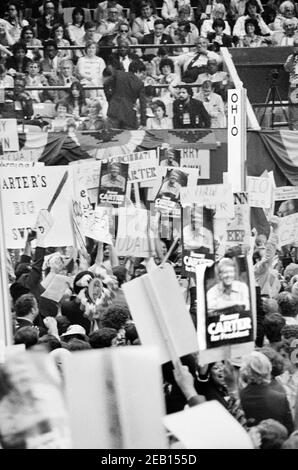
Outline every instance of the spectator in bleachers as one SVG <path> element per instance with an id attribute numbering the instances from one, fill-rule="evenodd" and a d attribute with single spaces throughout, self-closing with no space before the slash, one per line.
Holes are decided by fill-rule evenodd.
<path id="1" fill-rule="evenodd" d="M 221 47 L 232 47 L 233 45 L 233 40 L 231 36 L 224 33 L 225 27 L 225 23 L 223 19 L 219 18 L 214 20 L 212 24 L 212 28 L 214 32 L 211 32 L 207 33 L 207 38 L 209 42 L 212 46 L 208 47 L 216 52 L 218 52 L 220 48 Z"/>
<path id="2" fill-rule="evenodd" d="M 82 116 L 86 116 L 88 110 L 87 105 L 84 88 L 82 86 L 79 82 L 75 82 L 71 84 L 70 89 L 67 96 L 64 101 L 69 105 L 71 115 L 77 119 Z"/>
<path id="3" fill-rule="evenodd" d="M 102 108 L 100 102 L 97 100 L 90 100 L 88 104 L 88 113 L 86 118 L 84 119 L 79 128 L 81 130 L 99 130 L 104 128 L 104 120 L 101 112 Z"/>
<path id="4" fill-rule="evenodd" d="M 154 114 L 154 117 L 149 117 L 147 120 L 146 127 L 148 130 L 153 129 L 171 129 L 173 128 L 173 124 L 172 119 L 168 118 L 166 112 L 166 107 L 163 101 L 159 100 L 155 100 L 152 105 L 152 109 Z"/>
<path id="5" fill-rule="evenodd" d="M 170 58 L 170 55 L 172 55 L 172 53 L 168 47 L 162 46 L 158 48 L 157 55 L 157 56 L 153 58 L 151 62 L 153 69 L 153 76 L 157 79 L 161 78 L 160 77 L 161 72 L 160 71 L 160 63 L 162 59 Z"/>
<path id="6" fill-rule="evenodd" d="M 209 59 L 213 59 L 220 63 L 221 60 L 218 54 L 212 51 L 208 51 L 208 40 L 205 38 L 199 37 L 196 43 L 196 51 L 183 54 L 176 58 L 176 64 L 181 70 L 181 77 L 182 81 L 189 83 L 195 82 L 197 79 L 199 74 L 206 72 L 207 68 L 207 64 Z"/>
<path id="7" fill-rule="evenodd" d="M 170 58 L 166 58 L 161 60 L 160 64 L 160 68 L 161 74 L 159 78 L 159 83 L 162 85 L 168 85 L 168 88 L 162 88 L 158 90 L 158 94 L 166 106 L 166 113 L 171 119 L 173 115 L 173 101 L 177 96 L 177 91 L 175 87 L 179 84 L 180 80 L 179 75 L 175 73 L 174 68 L 174 63 Z"/>
<path id="8" fill-rule="evenodd" d="M 49 85 L 54 86 L 62 86 L 70 88 L 72 83 L 79 82 L 78 78 L 73 75 L 74 67 L 73 62 L 69 59 L 63 59 L 60 63 L 59 69 L 57 75 L 49 78 Z M 59 90 L 57 91 L 51 91 L 52 100 L 55 102 L 65 99 L 68 94 L 67 90 Z"/>
<path id="9" fill-rule="evenodd" d="M 245 21 L 251 18 L 256 20 L 260 29 L 261 35 L 266 36 L 270 36 L 272 32 L 261 16 L 261 9 L 257 0 L 249 0 L 246 4 L 245 10 L 245 14 L 237 19 L 236 23 L 233 29 L 233 35 L 238 37 L 239 39 L 245 37 Z"/>
<path id="10" fill-rule="evenodd" d="M 70 46 L 70 42 L 64 37 L 65 35 L 64 26 L 60 24 L 57 24 L 53 26 L 52 33 L 52 38 L 56 43 L 57 47 L 68 47 Z M 67 58 L 71 59 L 72 55 L 72 53 L 70 49 L 60 49 L 62 50 L 58 50 L 58 52 L 57 56 L 60 60 L 66 58 Z"/>
<path id="11" fill-rule="evenodd" d="M 26 82 L 24 76 L 21 74 L 16 74 L 14 81 L 14 98 L 13 96 L 14 104 L 14 109 L 16 114 L 16 118 L 21 120 L 24 119 L 30 119 L 33 115 L 34 111 L 33 110 L 33 101 L 29 93 L 25 90 Z"/>
<path id="12" fill-rule="evenodd" d="M 230 2 L 232 10 L 235 11 L 236 15 L 237 18 L 244 15 L 245 13 L 245 11 L 248 0 L 231 0 L 231 2 Z M 260 10 L 261 14 L 263 11 L 263 7 L 262 2 L 261 0 L 257 0 Z M 273 0 L 273 2 L 276 2 L 276 0 Z"/>
<path id="13" fill-rule="evenodd" d="M 130 63 L 133 61 L 138 59 L 138 56 L 134 52 L 130 50 L 130 44 L 128 40 L 124 37 L 118 36 L 117 43 L 118 47 L 117 51 L 110 54 L 106 65 L 113 67 L 114 69 L 121 70 L 128 72 Z"/>
<path id="14" fill-rule="evenodd" d="M 183 44 L 194 44 L 199 37 L 199 33 L 198 29 L 195 24 L 194 24 L 183 18 L 185 18 L 190 10 L 189 6 L 186 5 L 179 10 L 179 15 L 178 20 L 169 25 L 166 29 L 166 33 L 170 35 L 172 39 L 174 44 L 181 44 L 181 47 L 173 49 L 173 55 L 179 55 L 182 53 L 186 53 L 191 51 L 192 49 L 188 47 L 183 47 Z"/>
<path id="15" fill-rule="evenodd" d="M 42 73 L 47 77 L 45 78 L 54 77 L 54 78 L 57 76 L 60 63 L 60 60 L 58 56 L 58 49 L 57 45 L 55 41 L 51 39 L 48 39 L 48 40 L 44 42 L 44 58 L 40 61 L 41 69 Z"/>
<path id="16" fill-rule="evenodd" d="M 238 46 L 241 47 L 262 47 L 266 45 L 266 38 L 260 34 L 260 29 L 257 20 L 253 18 L 250 18 L 245 21 L 245 30 L 246 34 L 241 38 L 240 38 Z"/>
<path id="17" fill-rule="evenodd" d="M 22 28 L 29 25 L 28 21 L 27 20 L 22 18 L 20 14 L 20 10 L 18 2 L 12 2 L 12 1 L 8 3 L 7 8 L 7 12 L 6 19 L 10 25 L 9 30 L 9 32 L 15 42 L 18 42 L 20 39 Z"/>
<path id="18" fill-rule="evenodd" d="M 40 65 L 38 61 L 31 61 L 28 65 L 27 74 L 25 78 L 26 86 L 33 87 L 33 86 L 37 87 L 41 87 L 48 86 L 48 82 L 45 76 L 40 73 Z M 47 99 L 47 94 L 42 91 L 34 90 L 28 91 L 28 92 L 32 99 L 34 103 L 38 103 L 43 102 Z"/>
<path id="19" fill-rule="evenodd" d="M 43 13 L 41 17 L 37 19 L 36 23 L 37 33 L 37 37 L 42 40 L 46 40 L 51 37 L 52 29 L 55 24 L 64 24 L 63 17 L 59 12 L 55 10 L 55 6 L 53 2 L 49 0 L 44 3 L 43 8 Z"/>
<path id="20" fill-rule="evenodd" d="M 0 64 L 4 65 L 6 68 L 6 62 L 8 57 L 12 57 L 12 53 L 11 52 L 9 49 L 5 47 L 0 44 Z"/>
<path id="21" fill-rule="evenodd" d="M 163 19 L 170 23 L 177 20 L 179 16 L 178 11 L 180 8 L 185 6 L 186 5 L 191 6 L 191 4 L 190 0 L 163 0 L 161 15 Z M 194 19 L 194 15 L 192 9 L 191 9 L 189 14 L 187 18 L 185 18 L 186 20 L 193 21 Z"/>
<path id="22" fill-rule="evenodd" d="M 119 24 L 122 20 L 123 19 L 122 15 L 120 15 L 118 10 L 116 6 L 108 7 L 108 11 L 107 18 L 101 20 L 97 29 L 98 33 L 103 37 L 107 36 L 114 37 L 115 37 L 119 29 Z"/>
<path id="23" fill-rule="evenodd" d="M 35 36 L 34 28 L 28 25 L 23 28 L 21 32 L 21 41 L 25 43 L 28 48 L 28 46 L 35 47 L 37 48 L 35 49 L 28 49 L 26 55 L 29 59 L 34 60 L 40 60 L 41 57 L 43 57 L 43 50 L 38 48 L 42 46 L 42 42 L 38 39 Z"/>
<path id="24" fill-rule="evenodd" d="M 116 45 L 118 45 L 118 38 L 127 39 L 130 45 L 136 45 L 138 44 L 138 40 L 134 37 L 131 34 L 131 30 L 129 25 L 127 21 L 126 20 L 122 20 L 118 25 L 118 32 L 116 36 L 112 39 L 112 43 Z M 141 55 L 142 57 L 142 53 L 141 49 L 134 48 L 133 52 L 140 57 Z"/>
<path id="25" fill-rule="evenodd" d="M 276 16 L 276 17 L 272 26 L 273 31 L 282 31 L 283 29 L 283 24 L 286 19 L 291 19 L 295 22 L 296 28 L 298 25 L 298 20 L 296 16 L 295 15 L 295 5 L 292 1 L 287 0 L 283 2 L 282 2 L 279 8 L 279 12 Z"/>
<path id="26" fill-rule="evenodd" d="M 65 132 L 67 129 L 67 124 L 68 120 L 71 116 L 71 108 L 69 104 L 66 100 L 61 100 L 56 103 L 55 108 L 55 114 L 54 118 L 51 122 L 50 127 L 51 125 L 50 130 L 56 132 Z"/>
<path id="27" fill-rule="evenodd" d="M 107 1 L 99 2 L 97 7 L 94 12 L 94 20 L 97 24 L 101 24 L 102 20 L 107 20 L 109 15 L 109 9 L 112 8 L 117 10 L 118 18 L 123 18 L 124 16 L 123 7 L 115 0 L 105 0 Z"/>
<path id="28" fill-rule="evenodd" d="M 180 85 L 178 92 L 178 97 L 173 103 L 173 125 L 174 129 L 195 128 L 210 128 L 211 120 L 210 122 L 210 117 L 203 104 L 203 103 L 193 98 L 193 93 L 191 87 L 186 85 Z"/>
<path id="29" fill-rule="evenodd" d="M 72 24 L 68 24 L 67 28 L 68 34 L 70 40 L 72 45 L 78 45 L 80 44 L 80 40 L 84 37 L 85 33 L 85 13 L 84 9 L 80 7 L 75 7 L 72 13 Z"/>
<path id="30" fill-rule="evenodd" d="M 227 35 L 231 35 L 231 30 L 229 25 L 227 21 L 226 20 L 226 11 L 225 6 L 221 3 L 219 3 L 214 5 L 211 15 L 210 19 L 205 19 L 202 24 L 201 29 L 200 35 L 207 38 L 208 34 L 209 33 L 213 33 L 214 31 L 213 27 L 213 23 L 215 19 L 222 19 L 224 22 L 225 27 L 223 32 Z"/>
<path id="31" fill-rule="evenodd" d="M 223 101 L 221 96 L 215 93 L 214 92 L 212 83 L 209 79 L 203 82 L 201 89 L 198 93 L 194 94 L 194 98 L 202 102 L 211 119 L 211 123 L 210 128 L 222 128 L 226 127 L 226 119 L 224 105 Z"/>
<path id="32" fill-rule="evenodd" d="M 10 75 L 15 76 L 16 73 L 21 73 L 25 74 L 27 70 L 28 64 L 30 63 L 30 59 L 26 56 L 27 52 L 27 48 L 25 44 L 21 42 L 18 42 L 13 45 L 11 51 L 12 49 L 13 56 L 8 58 L 6 62 L 6 67 Z"/>
<path id="33" fill-rule="evenodd" d="M 283 31 L 274 31 L 272 35 L 272 45 L 275 46 L 293 46 L 294 44 L 294 40 L 297 34 L 297 27 L 296 23 L 293 18 L 291 19 L 286 19 L 283 23 Z"/>
<path id="34" fill-rule="evenodd" d="M 0 18 L 0 44 L 6 47 L 11 46 L 14 44 L 14 40 L 12 36 L 10 35 L 8 27 L 8 23 L 3 19 Z"/>
<path id="35" fill-rule="evenodd" d="M 230 85 L 229 82 L 229 78 L 227 72 L 219 70 L 219 66 L 218 62 L 214 59 L 209 59 L 207 63 L 207 71 L 199 75 L 195 83 L 200 87 L 206 80 L 210 80 L 212 83 L 214 91 L 222 97 L 225 102 L 227 98 L 227 90 Z"/>
<path id="36" fill-rule="evenodd" d="M 156 19 L 160 19 L 155 12 L 155 6 L 151 0 L 143 0 L 140 6 L 141 15 L 135 18 L 132 25 L 132 35 L 137 38 L 138 41 L 141 42 L 146 34 L 154 33 L 154 23 Z"/>
<path id="37" fill-rule="evenodd" d="M 12 76 L 8 74 L 7 75 L 7 70 L 5 66 L 6 65 L 0 64 L 0 87 L 1 89 L 6 88 L 12 88 L 14 85 L 14 81 Z"/>
<path id="38" fill-rule="evenodd" d="M 103 72 L 106 67 L 105 61 L 100 57 L 96 56 L 97 50 L 97 46 L 95 42 L 90 41 L 86 44 L 85 51 L 85 56 L 79 58 L 77 65 L 77 71 L 81 84 L 89 86 L 96 86 L 103 87 Z M 104 95 L 103 90 L 89 90 L 87 97 L 94 98 L 98 96 L 105 98 Z"/>
<path id="39" fill-rule="evenodd" d="M 172 44 L 173 42 L 170 36 L 165 33 L 165 25 L 163 19 L 158 19 L 154 21 L 154 32 L 147 34 L 143 37 L 142 44 L 155 44 L 159 46 L 163 45 Z M 149 48 L 143 49 L 143 59 L 151 61 L 157 54 L 158 48 Z"/>
<path id="40" fill-rule="evenodd" d="M 96 24 L 90 21 L 85 23 L 85 34 L 77 41 L 77 45 L 86 47 L 86 44 L 90 42 L 98 43 L 98 42 L 101 38 L 101 34 L 99 34 L 96 30 Z M 84 56 L 84 51 L 82 50 L 76 50 L 74 55 L 78 58 Z"/>

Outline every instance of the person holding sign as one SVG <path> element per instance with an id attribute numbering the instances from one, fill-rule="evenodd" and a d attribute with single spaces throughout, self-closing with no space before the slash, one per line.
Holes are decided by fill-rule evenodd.
<path id="1" fill-rule="evenodd" d="M 216 311 L 233 306 L 242 307 L 245 311 L 250 309 L 249 290 L 247 284 L 243 282 L 236 280 L 236 267 L 234 261 L 229 258 L 222 258 L 218 264 L 218 270 L 219 282 L 209 289 L 207 293 L 207 302 L 208 314 L 212 315 Z"/>
<path id="2" fill-rule="evenodd" d="M 270 221 L 271 233 L 265 246 L 260 246 L 253 254 L 255 279 L 258 286 L 260 286 L 262 295 L 267 295 L 270 297 L 276 298 L 280 289 L 280 282 L 278 277 L 278 273 L 273 267 L 273 263 L 278 243 L 279 220 L 279 216 L 273 216 Z"/>

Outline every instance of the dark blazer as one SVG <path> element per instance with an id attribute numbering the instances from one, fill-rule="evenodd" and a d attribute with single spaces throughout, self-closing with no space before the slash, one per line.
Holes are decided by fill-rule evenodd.
<path id="1" fill-rule="evenodd" d="M 71 324 L 76 324 L 80 325 L 85 328 L 87 334 L 89 334 L 90 330 L 91 323 L 90 323 L 89 319 L 84 316 L 84 311 L 81 310 L 81 305 L 76 300 L 76 296 L 74 295 L 69 299 L 71 300 L 63 300 L 61 303 L 61 313 L 66 317 L 67 317 Z"/>
<path id="2" fill-rule="evenodd" d="M 17 73 L 21 73 L 25 74 L 27 72 L 27 68 L 28 66 L 31 61 L 28 57 L 25 56 L 21 66 L 20 68 L 19 64 L 14 56 L 10 56 L 12 57 L 8 57 L 5 64 L 6 69 L 8 70 L 11 68 L 13 68 Z"/>
<path id="3" fill-rule="evenodd" d="M 173 44 L 173 41 L 170 35 L 164 34 L 163 33 L 160 43 L 153 47 L 151 47 L 147 49 L 143 49 L 143 55 L 156 56 L 158 51 L 159 47 L 164 46 L 168 44 Z M 143 37 L 142 44 L 154 44 L 154 33 L 149 33 L 151 34 L 148 34 Z"/>
<path id="4" fill-rule="evenodd" d="M 271 418 L 276 420 L 285 426 L 290 434 L 293 430 L 293 421 L 288 401 L 286 395 L 278 392 L 272 388 L 270 384 L 259 384 L 255 385 L 249 385 L 240 392 L 240 396 L 241 404 L 246 416 L 246 420 L 253 420 L 253 425 L 257 424 L 262 420 Z"/>
<path id="5" fill-rule="evenodd" d="M 124 70 L 123 67 L 123 66 L 120 60 L 120 56 L 118 52 L 115 52 L 110 55 L 106 62 L 108 66 L 109 65 L 112 66 L 114 69 L 119 70 Z M 138 60 L 139 60 L 139 58 L 136 53 L 130 52 L 132 53 L 127 54 L 131 61 Z"/>
<path id="6" fill-rule="evenodd" d="M 67 90 L 60 90 L 56 91 L 48 91 L 49 96 L 52 101 L 57 102 L 58 100 L 62 100 L 67 98 L 69 94 Z M 57 76 L 49 76 L 48 78 L 48 82 L 50 86 L 65 86 L 64 81 L 62 75 L 58 73 Z M 75 76 L 71 75 L 71 77 L 69 77 L 70 81 L 70 85 L 75 82 L 79 82 L 79 81 Z"/>
<path id="7" fill-rule="evenodd" d="M 203 104 L 201 101 L 191 98 L 188 103 L 184 103 L 179 100 L 174 100 L 173 105 L 173 125 L 174 129 L 191 128 L 210 128 L 210 117 Z M 183 121 L 184 113 L 188 113 L 190 118 L 190 124 L 184 124 Z"/>
<path id="8" fill-rule="evenodd" d="M 146 102 L 143 82 L 133 73 L 116 70 L 111 80 L 113 81 L 113 89 L 111 98 L 109 102 L 108 112 L 107 113 L 108 117 L 114 118 L 126 123 L 127 128 L 136 129 L 137 125 L 136 118 L 136 112 L 134 108 L 139 97 L 140 107 L 141 123 L 144 127 L 146 124 Z"/>
<path id="9" fill-rule="evenodd" d="M 63 15 L 56 13 L 55 12 L 53 19 L 51 28 L 47 28 L 45 24 L 45 19 L 44 15 L 36 20 L 36 33 L 37 31 L 36 37 L 41 40 L 46 40 L 51 38 L 52 32 L 52 27 L 56 24 L 64 24 Z"/>
<path id="10" fill-rule="evenodd" d="M 166 44 L 173 44 L 173 41 L 170 35 L 166 34 L 163 34 L 159 45 L 158 43 L 155 47 L 159 47 Z M 154 33 L 152 33 L 144 35 L 143 39 L 142 44 L 154 44 Z"/>
<path id="11" fill-rule="evenodd" d="M 211 45 L 209 48 L 210 50 L 214 50 L 215 52 L 219 51 L 220 47 L 232 47 L 233 45 L 233 38 L 230 36 L 224 33 L 222 37 L 222 45 L 221 45 L 213 40 L 215 39 L 216 35 L 217 34 L 212 32 L 207 34 L 207 39 L 208 37 L 209 43 L 213 43 L 213 48 Z"/>

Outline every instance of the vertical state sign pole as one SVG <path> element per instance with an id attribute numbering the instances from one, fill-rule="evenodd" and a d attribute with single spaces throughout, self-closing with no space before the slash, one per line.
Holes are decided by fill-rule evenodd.
<path id="1" fill-rule="evenodd" d="M 2 190 L 0 186 L 0 354 L 5 346 L 9 346 L 13 344 L 12 335 L 12 328 L 11 307 L 9 294 L 8 281 L 7 267 L 6 262 L 6 254 L 5 233 L 3 212 L 2 197 Z M 1 184 L 1 177 L 0 182 Z"/>
<path id="2" fill-rule="evenodd" d="M 240 88 L 228 90 L 228 159 L 228 175 L 229 181 L 232 185 L 233 192 L 240 192 L 245 190 L 246 155 L 247 143 L 247 135 L 246 102 L 247 100 L 246 89 L 239 87 Z"/>

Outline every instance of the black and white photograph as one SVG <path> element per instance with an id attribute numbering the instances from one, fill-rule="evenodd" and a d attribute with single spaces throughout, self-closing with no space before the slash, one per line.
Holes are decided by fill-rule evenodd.
<path id="1" fill-rule="evenodd" d="M 190 466 L 196 470 L 241 461 L 234 450 L 247 449 L 242 463 L 262 462 L 262 450 L 275 450 L 276 465 L 281 453 L 283 467 L 289 466 L 283 449 L 298 449 L 298 5 L 296 1 L 95 0 L 3 0 L 0 6 L 0 467 L 33 467 L 33 460 L 57 468 L 69 466 L 71 459 L 95 470 L 111 466 L 134 469 L 144 466 Z M 31 454 L 25 450 L 67 450 L 67 453 Z M 219 103 L 222 120 L 218 125 Z"/>

